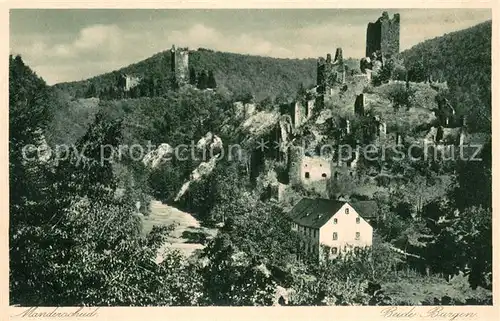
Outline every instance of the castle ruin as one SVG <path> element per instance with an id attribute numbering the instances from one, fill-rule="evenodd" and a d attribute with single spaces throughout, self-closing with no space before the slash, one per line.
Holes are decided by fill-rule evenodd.
<path id="1" fill-rule="evenodd" d="M 318 87 L 317 92 L 320 94 L 324 94 L 331 88 L 336 84 L 343 84 L 345 81 L 345 66 L 342 53 L 342 48 L 337 48 L 336 51 L 334 60 L 331 59 L 331 54 L 328 53 L 326 60 L 322 57 L 319 58 L 317 64 L 317 85 Z"/>
<path id="2" fill-rule="evenodd" d="M 171 69 L 173 76 L 174 81 L 177 86 L 181 87 L 189 83 L 189 48 L 175 48 L 175 45 L 172 45 L 171 52 Z"/>
<path id="3" fill-rule="evenodd" d="M 118 85 L 124 92 L 128 92 L 133 88 L 139 85 L 141 78 L 130 75 L 125 74 L 121 74 L 118 81 Z"/>
<path id="4" fill-rule="evenodd" d="M 398 53 L 400 44 L 399 38 L 400 36 L 400 16 L 397 12 L 391 20 L 387 12 L 383 12 L 381 17 L 375 22 L 370 22 L 367 27 L 366 46 L 366 57 L 372 57 L 378 50 L 384 59 Z"/>
<path id="5" fill-rule="evenodd" d="M 282 115 L 290 115 L 294 129 L 299 127 L 312 117 L 313 112 L 315 107 L 315 100 L 306 100 L 305 102 L 298 100 L 291 103 L 287 104 L 281 106 L 280 110 Z"/>

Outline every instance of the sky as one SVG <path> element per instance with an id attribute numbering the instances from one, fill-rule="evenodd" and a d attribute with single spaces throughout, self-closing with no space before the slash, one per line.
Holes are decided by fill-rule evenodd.
<path id="1" fill-rule="evenodd" d="M 375 9 L 236 9 L 198 10 L 188 9 L 12 9 L 10 13 L 10 52 L 15 55 L 20 54 L 25 62 L 50 85 L 61 82 L 81 80 L 120 68 L 147 58 L 158 52 L 170 49 L 172 45 L 194 49 L 201 47 L 220 51 L 285 58 L 316 58 L 334 52 L 337 47 L 342 47 L 344 57 L 360 58 L 364 56 L 367 23 L 376 21 L 383 11 L 388 11 L 390 16 L 397 12 L 401 15 L 400 49 L 405 50 L 424 40 L 469 27 L 491 19 L 491 9 L 399 9 L 395 10 Z"/>

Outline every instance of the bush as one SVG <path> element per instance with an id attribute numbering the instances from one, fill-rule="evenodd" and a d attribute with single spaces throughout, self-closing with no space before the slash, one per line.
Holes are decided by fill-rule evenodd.
<path id="1" fill-rule="evenodd" d="M 404 107 L 409 108 L 412 106 L 413 100 L 416 90 L 408 85 L 401 84 L 397 84 L 388 94 L 389 98 L 392 102 L 395 109 L 399 109 L 400 107 Z"/>

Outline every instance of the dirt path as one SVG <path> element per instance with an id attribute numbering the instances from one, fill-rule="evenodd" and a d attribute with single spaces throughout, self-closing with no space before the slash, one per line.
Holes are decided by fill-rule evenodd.
<path id="1" fill-rule="evenodd" d="M 175 228 L 167 242 L 163 248 L 170 248 L 177 249 L 186 256 L 192 255 L 195 250 L 205 248 L 201 240 L 207 237 L 209 238 L 215 236 L 218 230 L 205 228 L 200 226 L 200 222 L 194 217 L 190 213 L 184 212 L 174 207 L 164 204 L 159 201 L 152 201 L 150 205 L 151 211 L 150 215 L 143 217 L 143 234 L 149 233 L 154 225 L 167 225 L 175 224 Z M 157 260 L 161 260 L 160 256 Z"/>

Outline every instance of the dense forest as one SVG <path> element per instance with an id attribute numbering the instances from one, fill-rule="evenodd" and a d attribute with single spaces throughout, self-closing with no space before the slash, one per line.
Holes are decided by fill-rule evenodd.
<path id="1" fill-rule="evenodd" d="M 286 95 L 293 95 L 301 83 L 308 86 L 314 84 L 316 75 L 315 71 L 316 59 L 281 59 L 212 51 L 205 49 L 190 51 L 190 67 L 194 69 L 197 74 L 205 70 L 213 70 L 218 87 L 225 88 L 231 92 L 237 94 L 251 93 L 259 100 L 269 97 L 274 98 L 279 93 Z M 171 52 L 167 50 L 142 61 L 118 70 L 83 81 L 58 84 L 55 86 L 82 98 L 91 84 L 99 90 L 116 85 L 116 80 L 120 74 L 129 74 L 148 79 L 153 79 L 163 90 L 169 87 L 172 75 L 171 70 Z"/>
<path id="2" fill-rule="evenodd" d="M 433 81 L 446 81 L 449 87 L 448 98 L 459 114 L 468 115 L 472 126 L 478 130 L 489 132 L 491 128 L 491 57 L 492 22 L 488 21 L 473 27 L 444 35 L 433 39 L 427 40 L 401 53 L 407 69 L 413 71 L 413 80 L 423 81 L 430 76 Z"/>

